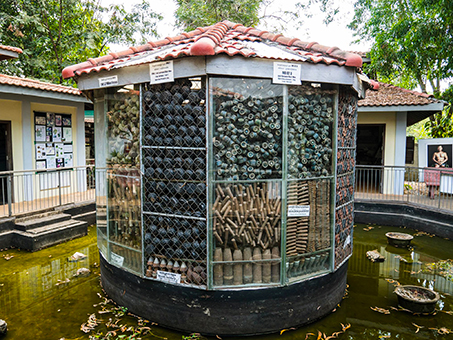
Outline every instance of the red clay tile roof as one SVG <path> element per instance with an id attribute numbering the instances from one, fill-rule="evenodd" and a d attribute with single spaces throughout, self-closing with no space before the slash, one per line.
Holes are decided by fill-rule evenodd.
<path id="1" fill-rule="evenodd" d="M 0 75 L 0 85 L 7 85 L 35 89 L 44 91 L 48 91 L 61 93 L 78 96 L 82 95 L 82 93 L 79 89 L 67 86 L 60 85 L 48 83 L 43 82 L 26 78 L 22 78 L 1 74 Z"/>
<path id="2" fill-rule="evenodd" d="M 8 46 L 4 45 L 0 45 L 0 49 L 7 50 L 13 52 L 15 52 L 19 54 L 23 53 L 22 49 L 15 47 Z"/>
<path id="3" fill-rule="evenodd" d="M 315 63 L 335 64 L 341 66 L 362 67 L 362 59 L 359 55 L 347 52 L 335 47 L 329 47 L 313 42 L 304 42 L 298 39 L 285 37 L 279 34 L 274 34 L 227 21 L 223 21 L 207 27 L 199 28 L 193 31 L 183 33 L 175 37 L 168 37 L 162 40 L 148 43 L 144 45 L 132 47 L 126 50 L 96 58 L 74 65 L 66 67 L 62 72 L 64 79 L 87 73 L 95 72 L 156 61 L 179 58 L 186 56 L 202 56 L 224 54 L 231 56 L 240 55 L 247 57 L 267 58 L 281 60 L 304 61 Z"/>
<path id="4" fill-rule="evenodd" d="M 432 95 L 402 88 L 384 83 L 372 81 L 373 89 L 367 89 L 365 98 L 358 101 L 358 107 L 373 106 L 390 106 L 413 105 L 425 105 L 439 102 Z"/>

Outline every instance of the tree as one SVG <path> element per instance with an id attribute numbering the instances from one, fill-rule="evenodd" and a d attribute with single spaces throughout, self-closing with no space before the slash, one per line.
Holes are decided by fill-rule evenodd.
<path id="1" fill-rule="evenodd" d="M 177 19 L 178 26 L 182 27 L 188 31 L 201 27 L 207 26 L 223 20 L 228 20 L 240 23 L 246 26 L 255 26 L 259 20 L 258 12 L 260 6 L 265 0 L 237 0 L 233 1 L 229 0 L 175 0 L 178 7 L 175 14 Z"/>
<path id="2" fill-rule="evenodd" d="M 429 117 L 429 120 L 425 123 L 425 127 L 428 131 L 428 136 L 432 138 L 444 138 L 453 137 L 453 84 L 447 90 L 443 92 L 440 98 L 448 103 L 444 108 L 442 112 Z"/>
<path id="3" fill-rule="evenodd" d="M 277 0 L 175 0 L 177 7 L 175 14 L 177 26 L 187 31 L 190 31 L 200 27 L 208 26 L 224 20 L 228 20 L 252 27 L 257 25 L 264 26 L 267 30 L 282 33 L 288 25 L 292 25 L 296 27 L 301 27 L 304 19 L 312 15 L 311 9 L 313 4 L 319 4 L 327 12 L 332 13 L 330 4 L 328 0 L 312 0 L 294 3 L 294 5 L 289 5 L 285 3 L 278 4 Z"/>
<path id="4" fill-rule="evenodd" d="M 373 44 L 370 54 L 371 62 L 366 71 L 377 75 L 381 80 L 412 89 L 418 84 L 423 92 L 427 92 L 427 84 L 430 84 L 437 98 L 440 94 L 440 82 L 452 75 L 453 65 L 453 0 L 358 0 L 355 4 L 355 13 L 354 18 L 349 27 L 355 31 L 357 36 L 361 39 L 371 40 Z"/>
<path id="5" fill-rule="evenodd" d="M 0 5 L 0 40 L 2 44 L 20 47 L 24 53 L 14 62 L 0 64 L 0 72 L 13 75 L 23 76 L 40 79 L 56 83 L 68 83 L 72 81 L 64 81 L 61 76 L 61 72 L 64 67 L 91 58 L 97 57 L 108 52 L 110 44 L 121 42 L 133 44 L 137 43 L 136 33 L 140 34 L 138 40 L 142 43 L 151 37 L 157 35 L 156 26 L 160 16 L 151 11 L 149 3 L 145 0 L 134 7 L 132 13 L 127 13 L 122 5 L 113 5 L 107 8 L 100 6 L 99 1 L 93 0 L 10 0 L 7 6 Z"/>

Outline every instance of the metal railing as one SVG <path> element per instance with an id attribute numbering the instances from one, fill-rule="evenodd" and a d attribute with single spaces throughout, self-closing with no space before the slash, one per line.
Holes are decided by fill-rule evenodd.
<path id="1" fill-rule="evenodd" d="M 375 201 L 398 202 L 404 202 L 432 209 L 453 212 L 453 169 L 449 168 L 429 168 L 397 166 L 367 166 L 361 165 L 356 167 L 355 177 L 355 201 Z"/>
<path id="2" fill-rule="evenodd" d="M 44 170 L 32 170 L 0 172 L 0 217 L 12 216 L 35 211 L 43 210 L 72 203 L 91 201 L 95 201 L 95 169 L 92 165 L 75 167 Z M 425 168 L 398 166 L 368 166 L 358 165 L 355 172 L 355 201 L 404 202 L 424 207 L 453 213 L 453 169 L 447 168 Z"/>
<path id="3" fill-rule="evenodd" d="M 94 166 L 78 166 L 76 167 L 51 169 L 41 170 L 28 170 L 0 172 L 0 217 L 13 216 L 35 211 L 39 211 L 73 203 L 95 201 L 95 177 Z"/>

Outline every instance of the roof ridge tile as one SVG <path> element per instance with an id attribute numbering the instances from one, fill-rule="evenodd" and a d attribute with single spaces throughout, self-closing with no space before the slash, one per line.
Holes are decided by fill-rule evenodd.
<path id="1" fill-rule="evenodd" d="M 275 42 L 291 52 L 297 52 L 302 58 L 311 52 L 314 56 L 306 59 L 311 62 L 331 64 L 335 63 L 341 66 L 362 67 L 362 58 L 356 54 L 341 50 L 337 47 L 330 47 L 321 45 L 316 42 L 304 42 L 296 38 L 289 38 L 281 34 L 277 34 L 225 20 L 206 27 L 198 27 L 193 31 L 185 32 L 173 37 L 167 37 L 161 40 L 150 42 L 144 45 L 131 47 L 124 51 L 110 53 L 106 56 L 90 59 L 84 62 L 66 67 L 62 72 L 63 78 L 69 78 L 81 74 L 111 69 L 130 59 L 135 54 L 160 48 L 167 45 L 178 45 L 188 49 L 189 53 L 181 53 L 179 49 L 169 53 L 162 50 L 161 55 L 156 53 L 156 58 L 160 59 L 175 58 L 185 55 L 199 56 L 206 55 L 214 55 L 218 53 L 235 54 L 231 49 L 223 53 L 222 49 L 217 48 L 223 41 L 236 42 L 235 50 L 241 50 L 240 44 L 246 46 L 246 41 L 266 42 L 264 40 Z M 264 54 L 263 58 L 279 59 L 281 57 Z M 245 55 L 249 57 L 261 55 L 258 51 Z"/>

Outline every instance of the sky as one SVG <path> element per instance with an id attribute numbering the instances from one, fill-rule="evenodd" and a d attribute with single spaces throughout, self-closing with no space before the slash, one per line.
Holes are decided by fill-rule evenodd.
<path id="1" fill-rule="evenodd" d="M 341 4 L 341 9 L 334 22 L 327 26 L 322 22 L 323 16 L 322 12 L 314 13 L 312 18 L 307 20 L 302 27 L 297 28 L 296 25 L 290 25 L 283 34 L 286 36 L 299 38 L 303 41 L 314 41 L 327 46 L 335 46 L 341 49 L 351 51 L 369 51 L 371 43 L 361 43 L 357 45 L 352 43 L 354 39 L 352 31 L 345 27 L 351 21 L 353 14 L 353 0 L 336 1 Z M 157 28 L 160 38 L 179 35 L 180 30 L 175 27 L 175 22 L 174 13 L 176 9 L 175 1 L 169 0 L 149 0 L 154 11 L 161 14 L 164 18 Z M 124 4 L 126 9 L 130 9 L 135 4 L 141 2 L 141 0 L 101 0 L 101 4 L 105 6 L 112 4 Z M 266 9 L 266 14 L 276 14 L 280 10 L 279 5 L 284 2 L 280 0 L 274 0 L 272 4 Z M 290 8 L 297 2 L 302 0 L 284 0 L 285 9 Z M 128 46 L 114 45 L 110 49 L 115 52 L 123 49 Z M 257 29 L 266 30 L 265 24 L 258 24 Z M 267 21 L 272 25 L 272 20 Z"/>

